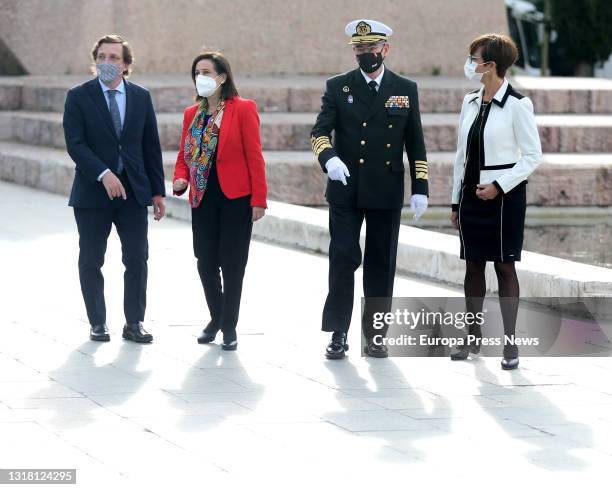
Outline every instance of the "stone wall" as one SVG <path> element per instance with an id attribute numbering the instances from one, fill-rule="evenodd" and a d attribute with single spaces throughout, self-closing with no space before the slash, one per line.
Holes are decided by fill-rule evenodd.
<path id="1" fill-rule="evenodd" d="M 0 0 L 0 38 L 29 73 L 59 75 L 86 73 L 89 64 L 91 47 L 100 36 L 109 33 L 122 34 L 134 47 L 138 73 L 162 74 L 184 72 L 196 52 L 204 45 L 222 50 L 229 58 L 236 72 L 244 76 L 277 73 L 300 74 L 329 74 L 344 71 L 354 66 L 354 60 L 344 32 L 345 23 L 358 17 L 374 18 L 388 24 L 395 30 L 388 66 L 399 72 L 414 75 L 428 75 L 435 71 L 445 75 L 461 75 L 468 42 L 482 32 L 507 32 L 507 24 L 503 0 L 334 0 L 215 0 Z"/>

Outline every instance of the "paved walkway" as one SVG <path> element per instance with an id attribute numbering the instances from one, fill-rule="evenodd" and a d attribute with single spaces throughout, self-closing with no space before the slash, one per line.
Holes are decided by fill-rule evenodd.
<path id="1" fill-rule="evenodd" d="M 190 225 L 169 219 L 150 223 L 150 268 L 147 326 L 156 336 L 153 345 L 141 346 L 121 340 L 122 269 L 117 235 L 110 240 L 105 271 L 111 343 L 90 343 L 76 271 L 77 239 L 73 218 L 65 198 L 0 182 L 0 468 L 76 468 L 79 488 L 191 488 L 236 487 L 315 488 L 388 486 L 401 489 L 412 487 L 505 488 L 555 483 L 561 488 L 607 481 L 612 461 L 612 388 L 610 359 L 524 359 L 518 372 L 501 372 L 496 357 L 455 364 L 445 359 L 365 359 L 354 348 L 344 361 L 325 361 L 322 353 L 328 337 L 319 331 L 320 314 L 326 291 L 327 258 L 253 241 L 245 283 L 237 352 L 222 352 L 217 344 L 198 346 L 194 339 L 208 318 L 191 251 Z M 409 278 L 396 278 L 396 296 L 456 296 L 460 292 Z M 352 329 L 350 342 L 359 345 L 358 330 Z"/>

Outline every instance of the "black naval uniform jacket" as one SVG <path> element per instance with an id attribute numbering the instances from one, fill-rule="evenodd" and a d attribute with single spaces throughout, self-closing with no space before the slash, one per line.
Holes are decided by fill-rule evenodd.
<path id="1" fill-rule="evenodd" d="M 383 209 L 397 209 L 403 207 L 404 195 L 404 173 L 403 150 L 407 152 L 413 194 L 428 195 L 428 172 L 425 146 L 420 116 L 417 86 L 415 82 L 395 74 L 386 68 L 377 94 L 372 93 L 359 69 L 328 79 L 322 101 L 322 107 L 311 134 L 312 148 L 324 172 L 326 162 L 336 155 L 347 165 L 350 174 L 346 186 L 341 182 L 327 179 L 326 199 L 330 204 L 348 207 Z"/>

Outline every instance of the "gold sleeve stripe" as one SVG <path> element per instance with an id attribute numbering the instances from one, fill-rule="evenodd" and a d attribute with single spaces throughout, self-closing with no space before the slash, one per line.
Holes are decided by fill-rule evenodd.
<path id="1" fill-rule="evenodd" d="M 322 142 L 317 142 L 313 144 L 313 151 L 315 151 L 316 152 L 325 147 L 331 147 L 331 145 L 329 141 L 320 141 Z"/>
<path id="2" fill-rule="evenodd" d="M 316 138 L 311 136 L 311 143 L 313 151 L 317 157 L 318 157 L 321 152 L 328 148 L 332 148 L 331 142 L 328 136 L 321 136 Z"/>
<path id="3" fill-rule="evenodd" d="M 330 141 L 329 137 L 325 136 L 321 136 L 316 138 L 314 137 L 311 138 L 311 144 L 313 145 L 325 142 L 329 143 Z"/>
<path id="4" fill-rule="evenodd" d="M 415 163 L 420 163 L 427 164 L 427 161 L 425 161 L 415 160 Z"/>

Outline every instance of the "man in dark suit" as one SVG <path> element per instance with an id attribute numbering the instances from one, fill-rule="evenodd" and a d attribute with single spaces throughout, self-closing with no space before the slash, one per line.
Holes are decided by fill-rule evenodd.
<path id="1" fill-rule="evenodd" d="M 389 52 L 388 39 L 393 30 L 378 21 L 357 20 L 347 24 L 345 31 L 349 37 L 360 68 L 328 79 L 322 101 L 322 107 L 311 134 L 312 147 L 324 172 L 328 174 L 326 196 L 329 206 L 330 247 L 329 252 L 329 290 L 323 311 L 322 330 L 334 333 L 326 351 L 326 357 L 332 359 L 343 358 L 348 347 L 346 340 L 352 314 L 354 289 L 354 273 L 361 263 L 360 232 L 364 218 L 366 225 L 363 282 L 365 301 L 362 328 L 366 343 L 364 352 L 371 357 L 387 357 L 389 352 L 383 342 L 387 330 L 378 331 L 372 327 L 372 310 L 368 298 L 392 298 L 401 211 L 404 199 L 404 174 L 403 151 L 407 152 L 412 186 L 411 206 L 417 220 L 427 207 L 428 172 L 416 83 L 390 71 L 383 63 Z M 331 140 L 332 130 L 334 134 L 333 145 Z"/>
<path id="2" fill-rule="evenodd" d="M 131 48 L 120 36 L 106 35 L 95 44 L 92 54 L 97 74 L 96 78 L 69 90 L 66 98 L 63 122 L 67 151 L 77 166 L 69 203 L 73 208 L 79 234 L 79 273 L 82 292 L 91 328 L 90 340 L 109 341 L 110 337 L 106 324 L 106 312 L 104 296 L 104 279 L 101 272 L 109 234 L 114 223 L 121 242 L 124 268 L 124 310 L 126 321 L 122 338 L 138 342 L 152 342 L 152 335 L 143 328 L 146 303 L 148 244 L 148 206 L 153 205 L 155 219 L 160 220 L 165 214 L 165 189 L 161 150 L 155 114 L 150 94 L 147 90 L 126 80 L 133 60 Z"/>

